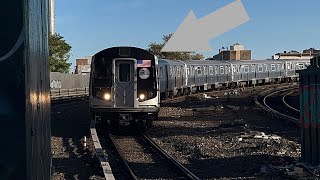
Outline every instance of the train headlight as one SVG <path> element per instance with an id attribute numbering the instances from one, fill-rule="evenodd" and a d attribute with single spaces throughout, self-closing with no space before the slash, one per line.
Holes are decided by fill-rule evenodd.
<path id="1" fill-rule="evenodd" d="M 145 95 L 144 94 L 140 94 L 139 96 L 139 100 L 144 100 L 145 99 Z"/>
<path id="2" fill-rule="evenodd" d="M 105 93 L 103 97 L 104 97 L 105 100 L 109 101 L 111 99 L 111 95 L 109 93 Z"/>

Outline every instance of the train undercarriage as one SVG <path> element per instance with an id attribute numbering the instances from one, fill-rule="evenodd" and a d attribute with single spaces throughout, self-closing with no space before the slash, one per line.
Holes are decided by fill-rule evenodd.
<path id="1" fill-rule="evenodd" d="M 158 112 L 129 112 L 123 111 L 121 112 L 91 112 L 91 119 L 97 123 L 98 124 L 102 124 L 107 127 L 108 130 L 112 131 L 119 132 L 122 128 L 125 129 L 129 128 L 138 131 L 146 131 L 153 126 L 153 121 L 158 119 Z"/>

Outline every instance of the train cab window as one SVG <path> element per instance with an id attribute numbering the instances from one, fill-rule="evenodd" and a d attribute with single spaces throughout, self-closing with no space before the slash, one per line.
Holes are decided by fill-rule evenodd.
<path id="1" fill-rule="evenodd" d="M 163 79 L 164 77 L 163 78 L 164 72 L 163 71 L 163 67 L 160 67 L 160 78 Z"/>
<path id="2" fill-rule="evenodd" d="M 263 71 L 263 68 L 261 64 L 259 64 L 258 67 L 258 71 L 261 72 Z"/>
<path id="3" fill-rule="evenodd" d="M 289 62 L 287 65 L 287 69 L 290 70 L 291 68 L 291 66 Z"/>
<path id="4" fill-rule="evenodd" d="M 255 72 L 256 65 L 254 63 L 252 66 L 251 64 L 252 72 Z"/>
<path id="5" fill-rule="evenodd" d="M 126 63 L 120 63 L 119 66 L 119 81 L 122 82 L 129 82 L 131 78 L 130 77 L 131 71 L 130 64 Z"/>
<path id="6" fill-rule="evenodd" d="M 236 71 L 236 67 L 234 66 L 232 66 L 232 72 L 235 73 Z"/>
<path id="7" fill-rule="evenodd" d="M 198 76 L 202 75 L 201 68 L 201 66 L 198 66 L 197 69 L 197 74 Z"/>
<path id="8" fill-rule="evenodd" d="M 191 69 L 187 68 L 187 76 L 191 75 L 190 74 L 190 70 Z"/>
<path id="9" fill-rule="evenodd" d="M 266 64 L 264 64 L 265 68 L 265 71 L 268 71 L 268 65 Z"/>
<path id="10" fill-rule="evenodd" d="M 293 69 L 295 69 L 294 63 L 291 63 L 291 69 L 295 70 Z"/>
<path id="11" fill-rule="evenodd" d="M 224 66 L 220 66 L 220 74 L 224 74 Z"/>
<path id="12" fill-rule="evenodd" d="M 213 67 L 214 66 L 209 66 L 209 74 L 212 75 L 214 74 Z"/>
<path id="13" fill-rule="evenodd" d="M 249 67 L 250 66 L 246 65 L 244 67 L 244 73 L 249 73 Z"/>
<path id="14" fill-rule="evenodd" d="M 271 64 L 271 71 L 276 71 L 276 69 L 275 64 Z"/>
<path id="15" fill-rule="evenodd" d="M 278 70 L 279 72 L 281 68 L 281 64 L 277 64 L 278 68 Z"/>

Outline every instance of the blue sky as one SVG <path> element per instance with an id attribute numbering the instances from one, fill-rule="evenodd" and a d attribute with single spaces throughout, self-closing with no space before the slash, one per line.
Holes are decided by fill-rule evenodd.
<path id="1" fill-rule="evenodd" d="M 201 18 L 210 13 L 234 1 L 235 0 L 56 0 L 56 32 L 63 36 L 68 43 L 72 46 L 72 55 L 70 59 L 74 66 L 75 59 L 94 54 L 103 49 L 113 46 L 121 46 L 125 45 L 146 48 L 150 42 L 160 42 L 163 35 L 176 31 L 176 30 L 190 11 L 193 10 L 197 18 Z M 320 0 L 242 0 L 245 8 L 250 18 L 250 21 L 214 39 L 209 40 L 213 50 L 209 52 L 203 52 L 205 56 L 211 56 L 217 54 L 219 48 L 232 45 L 237 42 L 245 45 L 246 48 L 252 50 L 252 55 L 254 59 L 262 59 L 269 58 L 274 54 L 278 52 L 294 50 L 301 50 L 312 47 L 316 48 L 320 48 L 320 24 L 317 19 L 320 17 Z M 217 24 L 211 24 L 213 28 Z"/>

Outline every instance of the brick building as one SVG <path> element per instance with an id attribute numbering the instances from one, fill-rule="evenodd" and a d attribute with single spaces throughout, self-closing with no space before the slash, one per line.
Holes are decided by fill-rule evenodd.
<path id="1" fill-rule="evenodd" d="M 230 46 L 230 51 L 227 47 L 227 49 L 221 48 L 223 49 L 219 49 L 219 54 L 213 56 L 212 60 L 251 60 L 251 50 L 246 50 L 244 46 L 238 43 L 237 43 L 232 46 Z"/>
<path id="2" fill-rule="evenodd" d="M 313 48 L 308 48 L 310 49 L 306 49 L 301 52 L 299 52 L 294 50 L 288 51 L 290 52 L 285 51 L 282 53 L 273 54 L 272 59 L 279 59 L 283 60 L 290 59 L 310 59 L 318 55 L 319 55 L 320 51 Z"/>
<path id="3" fill-rule="evenodd" d="M 91 66 L 90 68 L 91 64 L 92 56 L 87 56 L 83 58 L 76 59 L 75 74 L 89 75 L 90 74 Z"/>

